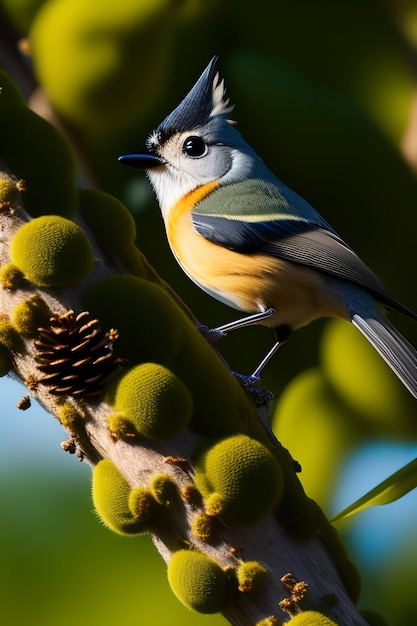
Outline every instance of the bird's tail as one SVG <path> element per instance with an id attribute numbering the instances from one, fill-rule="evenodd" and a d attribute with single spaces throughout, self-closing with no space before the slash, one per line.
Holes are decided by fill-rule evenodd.
<path id="1" fill-rule="evenodd" d="M 364 317 L 356 313 L 352 317 L 352 322 L 373 346 L 378 352 L 413 396 L 417 398 L 417 351 L 396 329 L 385 317 Z"/>

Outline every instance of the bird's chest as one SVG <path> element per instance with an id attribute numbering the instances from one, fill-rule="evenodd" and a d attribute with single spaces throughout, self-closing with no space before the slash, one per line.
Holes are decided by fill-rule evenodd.
<path id="1" fill-rule="evenodd" d="M 254 310 L 253 303 L 242 303 L 236 289 L 236 283 L 243 268 L 246 264 L 246 257 L 215 244 L 205 238 L 197 232 L 192 221 L 192 210 L 198 200 L 194 194 L 189 194 L 174 207 L 165 223 L 168 241 L 176 259 L 186 274 L 201 288 L 216 298 L 235 308 L 246 310 Z M 242 257 L 239 261 L 236 257 Z"/>
<path id="2" fill-rule="evenodd" d="M 166 223 L 167 237 L 174 255 L 186 274 L 202 289 L 219 300 L 237 309 L 248 312 L 254 312 L 271 307 L 275 308 L 277 314 L 265 322 L 268 326 L 276 326 L 285 323 L 295 328 L 301 326 L 322 315 L 331 314 L 331 304 L 325 302 L 325 291 L 321 274 L 308 268 L 265 254 L 245 254 L 233 251 L 207 240 L 195 230 L 192 220 L 192 209 L 201 197 L 191 193 L 178 203 L 171 211 Z"/>

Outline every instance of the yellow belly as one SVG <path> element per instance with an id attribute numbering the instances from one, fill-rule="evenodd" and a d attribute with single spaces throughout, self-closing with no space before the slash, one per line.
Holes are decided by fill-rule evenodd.
<path id="1" fill-rule="evenodd" d="M 286 323 L 294 329 L 303 326 L 315 319 L 327 316 L 336 316 L 347 317 L 344 307 L 332 291 L 330 291 L 323 275 L 315 270 L 271 256 L 260 254 L 244 254 L 232 251 L 208 241 L 196 231 L 192 223 L 191 212 L 196 203 L 204 197 L 218 185 L 216 181 L 196 189 L 180 201 L 170 212 L 166 225 L 168 241 L 177 260 L 187 275 L 203 289 L 218 299 L 237 309 L 251 313 L 273 307 L 277 313 L 263 322 L 266 326 L 275 327 Z"/>

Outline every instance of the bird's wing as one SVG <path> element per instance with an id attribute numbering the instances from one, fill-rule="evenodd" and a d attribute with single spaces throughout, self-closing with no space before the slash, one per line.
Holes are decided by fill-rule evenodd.
<path id="1" fill-rule="evenodd" d="M 389 308 L 396 310 L 416 319 L 417 315 L 396 300 L 377 277 L 343 240 L 333 231 L 304 219 L 296 219 L 292 216 L 286 219 L 276 219 L 261 221 L 246 221 L 242 218 L 238 219 L 200 213 L 197 209 L 192 212 L 193 225 L 202 236 L 216 244 L 244 254 L 265 254 L 313 268 L 327 274 L 361 286 Z"/>

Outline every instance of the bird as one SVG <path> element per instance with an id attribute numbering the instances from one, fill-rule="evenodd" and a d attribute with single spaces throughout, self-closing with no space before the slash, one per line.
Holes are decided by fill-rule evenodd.
<path id="1" fill-rule="evenodd" d="M 223 303 L 244 313 L 244 317 L 215 328 L 213 337 L 223 336 L 242 327 L 259 324 L 273 328 L 276 342 L 249 378 L 258 381 L 265 366 L 293 332 L 319 318 L 338 317 L 352 323 L 368 340 L 413 396 L 417 398 L 417 351 L 396 329 L 386 316 L 388 310 L 396 311 L 416 320 L 417 314 L 399 302 L 335 230 L 311 205 L 274 175 L 237 129 L 230 115 L 234 108 L 227 96 L 224 79 L 218 70 L 218 57 L 214 56 L 182 102 L 148 136 L 143 151 L 122 154 L 118 159 L 123 164 L 145 170 L 158 200 L 169 244 L 176 260 L 190 279 L 206 292 Z"/>

